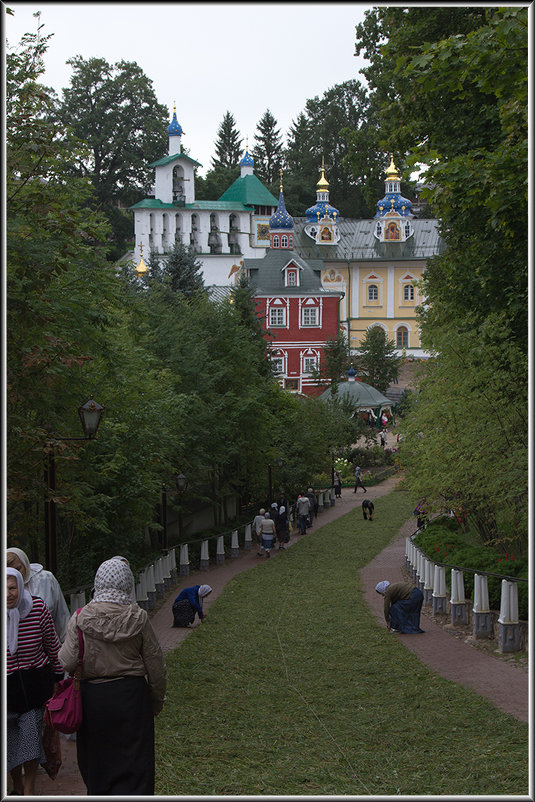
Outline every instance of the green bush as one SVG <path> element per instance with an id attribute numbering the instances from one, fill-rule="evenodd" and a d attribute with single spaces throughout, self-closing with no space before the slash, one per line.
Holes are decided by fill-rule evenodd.
<path id="1" fill-rule="evenodd" d="M 434 562 L 511 577 L 528 578 L 528 558 L 510 553 L 503 553 L 490 546 L 477 543 L 477 535 L 469 531 L 463 532 L 456 520 L 451 518 L 442 518 L 431 523 L 414 538 L 414 543 Z M 488 576 L 489 602 L 491 609 L 499 610 L 501 602 L 501 578 Z M 519 619 L 528 620 L 529 599 L 527 583 L 518 583 Z M 474 575 L 470 572 L 464 572 L 465 596 L 473 600 Z M 446 571 L 446 582 L 450 589 L 451 573 Z"/>

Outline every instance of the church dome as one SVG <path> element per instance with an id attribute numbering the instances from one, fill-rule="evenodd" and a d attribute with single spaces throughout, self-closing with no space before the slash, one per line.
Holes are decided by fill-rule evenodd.
<path id="1" fill-rule="evenodd" d="M 374 218 L 380 218 L 384 217 L 390 212 L 394 212 L 398 214 L 402 217 L 412 217 L 412 203 L 409 199 L 405 198 L 399 193 L 395 193 L 387 192 L 383 198 L 377 202 L 377 211 Z"/>
<path id="2" fill-rule="evenodd" d="M 280 192 L 278 204 L 276 211 L 271 217 L 269 223 L 270 230 L 294 230 L 294 222 L 292 217 L 286 210 L 283 194 L 282 175 L 282 168 L 280 171 Z"/>
<path id="3" fill-rule="evenodd" d="M 253 158 L 246 149 L 245 153 L 240 162 L 240 166 L 254 166 L 254 162 Z"/>
<path id="4" fill-rule="evenodd" d="M 175 107 L 172 120 L 168 128 L 168 135 L 172 136 L 173 135 L 180 136 L 183 134 L 183 130 L 178 122 L 176 114 L 176 109 Z"/>
<path id="5" fill-rule="evenodd" d="M 322 219 L 326 216 L 330 217 L 334 222 L 338 218 L 340 214 L 338 210 L 327 202 L 325 201 L 318 201 L 315 205 L 307 209 L 305 215 L 308 223 L 317 223 L 318 219 Z M 319 217 L 317 216 L 319 211 Z"/>

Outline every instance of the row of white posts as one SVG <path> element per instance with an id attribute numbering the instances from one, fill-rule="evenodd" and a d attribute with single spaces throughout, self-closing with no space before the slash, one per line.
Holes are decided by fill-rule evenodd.
<path id="1" fill-rule="evenodd" d="M 184 576 L 189 575 L 190 569 L 188 542 L 179 546 L 171 548 L 154 562 L 139 572 L 135 587 L 135 600 L 144 609 L 150 611 L 156 606 L 157 599 L 163 597 L 168 590 L 177 583 L 177 575 Z M 326 508 L 335 504 L 334 488 L 317 492 L 318 512 L 322 511 Z M 209 546 L 209 538 L 201 541 L 200 564 L 200 570 L 206 570 L 210 567 Z M 72 613 L 86 604 L 86 590 L 70 594 L 70 609 Z M 218 535 L 217 539 L 216 552 L 216 566 L 225 563 L 225 552 L 224 535 Z M 240 552 L 238 534 L 238 529 L 234 529 L 231 534 L 230 557 L 234 558 L 238 557 Z M 252 547 L 252 538 L 251 523 L 245 525 L 244 542 L 244 549 L 249 551 Z M 179 561 L 177 572 L 176 553 L 179 549 Z"/>
<path id="2" fill-rule="evenodd" d="M 433 614 L 447 614 L 446 566 L 433 563 L 413 542 L 410 536 L 406 540 L 405 558 L 406 565 L 413 580 L 423 593 L 424 598 L 423 605 L 432 606 Z M 502 578 L 500 614 L 498 620 L 498 645 L 501 652 L 520 651 L 520 628 L 518 614 L 518 582 Z M 473 622 L 473 633 L 476 638 L 494 637 L 494 629 L 489 605 L 488 578 L 486 574 L 476 572 L 474 577 Z M 452 625 L 467 625 L 469 602 L 465 599 L 463 570 L 452 567 L 451 572 L 450 615 Z"/>

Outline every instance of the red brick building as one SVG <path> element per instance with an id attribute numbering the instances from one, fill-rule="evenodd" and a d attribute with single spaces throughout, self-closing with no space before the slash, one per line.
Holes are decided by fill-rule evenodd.
<path id="1" fill-rule="evenodd" d="M 321 272 L 325 267 L 322 259 L 306 260 L 294 250 L 294 229 L 293 218 L 286 212 L 281 182 L 281 188 L 277 210 L 270 219 L 270 248 L 263 259 L 244 259 L 243 267 L 257 302 L 257 313 L 264 322 L 269 343 L 269 352 L 282 386 L 289 391 L 315 395 L 321 392 L 314 377 L 314 371 L 321 369 L 325 342 L 330 338 L 337 335 L 340 329 L 340 303 L 343 293 L 336 290 L 325 289 L 322 285 Z"/>

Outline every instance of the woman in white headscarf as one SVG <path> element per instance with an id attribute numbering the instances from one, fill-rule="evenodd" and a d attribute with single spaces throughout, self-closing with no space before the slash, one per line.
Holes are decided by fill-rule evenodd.
<path id="1" fill-rule="evenodd" d="M 166 673 L 164 658 L 146 611 L 131 601 L 134 579 L 129 566 L 124 560 L 113 558 L 102 563 L 95 576 L 93 599 L 69 620 L 66 639 L 58 655 L 66 671 L 73 672 L 78 664 L 78 643 L 77 626 L 82 630 L 84 642 L 82 677 L 83 722 L 76 739 L 78 764 L 89 795 L 154 795 L 154 716 L 161 711 L 165 699 Z"/>
<path id="2" fill-rule="evenodd" d="M 382 580 L 376 586 L 376 591 L 384 597 L 384 615 L 388 631 L 406 634 L 417 634 L 425 632 L 420 628 L 420 617 L 423 600 L 423 595 L 420 589 L 411 582 L 399 582 L 391 583 L 387 580 Z"/>
<path id="3" fill-rule="evenodd" d="M 184 588 L 176 598 L 173 604 L 173 627 L 189 627 L 193 622 L 197 613 L 200 620 L 204 621 L 207 615 L 203 608 L 203 599 L 212 592 L 212 588 L 208 584 L 203 584 Z"/>
<path id="4" fill-rule="evenodd" d="M 52 696 L 55 682 L 63 679 L 64 673 L 57 656 L 60 646 L 48 608 L 41 598 L 31 596 L 24 586 L 23 577 L 18 570 L 7 566 L 7 657 L 6 661 L 7 677 L 7 768 L 11 773 L 15 794 L 20 795 L 33 795 L 35 791 L 35 781 L 38 765 L 45 760 L 42 742 L 44 703 Z"/>
<path id="5" fill-rule="evenodd" d="M 59 640 L 63 642 L 70 613 L 58 581 L 50 571 L 44 569 L 40 563 L 30 563 L 26 553 L 21 549 L 14 547 L 9 547 L 6 551 L 7 565 L 19 571 L 23 577 L 25 587 L 31 595 L 40 597 L 44 600 L 51 614 Z"/>

